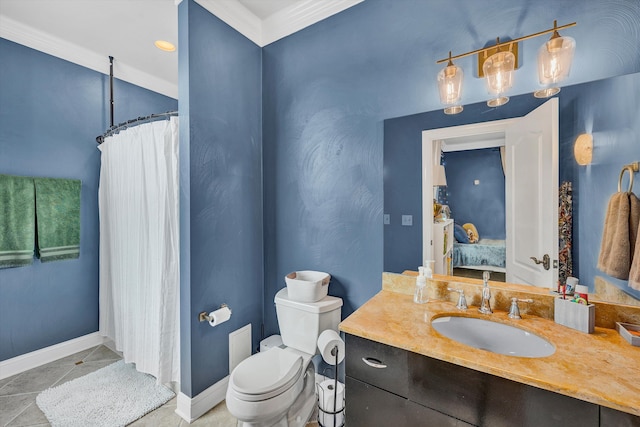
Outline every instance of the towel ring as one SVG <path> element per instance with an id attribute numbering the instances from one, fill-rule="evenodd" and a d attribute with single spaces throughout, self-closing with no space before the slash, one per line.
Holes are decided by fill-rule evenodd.
<path id="1" fill-rule="evenodd" d="M 622 182 L 625 170 L 629 172 L 629 187 L 627 191 L 628 194 L 632 193 L 634 177 L 634 172 L 638 172 L 640 168 L 640 162 L 635 162 L 624 166 L 621 171 L 619 177 L 618 188 L 618 192 L 621 192 Z"/>

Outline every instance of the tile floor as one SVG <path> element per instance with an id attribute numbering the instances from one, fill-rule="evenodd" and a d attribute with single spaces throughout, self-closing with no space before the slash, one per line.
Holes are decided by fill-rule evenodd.
<path id="1" fill-rule="evenodd" d="M 0 427 L 36 426 L 40 427 L 51 426 L 35 402 L 37 395 L 44 390 L 90 373 L 115 362 L 121 357 L 103 345 L 93 348 L 13 376 L 0 381 Z M 164 405 L 131 424 L 136 427 L 169 427 L 206 426 L 235 427 L 237 423 L 236 419 L 230 415 L 224 401 L 191 424 L 187 423 L 174 412 L 176 408 L 176 397 Z M 317 423 L 309 423 L 308 426 L 317 426 Z"/>

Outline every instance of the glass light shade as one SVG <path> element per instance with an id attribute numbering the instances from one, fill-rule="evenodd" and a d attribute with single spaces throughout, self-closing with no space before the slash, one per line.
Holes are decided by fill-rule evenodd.
<path id="1" fill-rule="evenodd" d="M 575 49 L 575 40 L 570 37 L 560 37 L 558 36 L 551 39 L 541 46 L 538 52 L 538 75 L 540 83 L 542 86 L 554 85 L 566 78 L 569 74 Z"/>
<path id="2" fill-rule="evenodd" d="M 490 56 L 483 64 L 483 70 L 488 92 L 492 95 L 497 95 L 497 97 L 487 102 L 489 106 L 493 107 L 505 104 L 510 98 L 501 95 L 513 86 L 513 73 L 515 65 L 515 55 L 509 51 L 498 52 Z"/>
<path id="3" fill-rule="evenodd" d="M 448 66 L 443 69 L 438 73 L 437 80 L 441 102 L 447 106 L 444 110 L 446 114 L 457 114 L 463 110 L 462 106 L 458 105 L 461 98 L 463 76 L 463 72 L 461 68 L 454 65 L 450 62 Z"/>

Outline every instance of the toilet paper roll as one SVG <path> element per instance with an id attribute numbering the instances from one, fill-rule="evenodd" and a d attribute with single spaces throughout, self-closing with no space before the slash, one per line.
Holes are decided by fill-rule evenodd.
<path id="1" fill-rule="evenodd" d="M 325 362 L 331 365 L 335 365 L 336 361 L 334 349 L 337 345 L 338 349 L 338 364 L 341 363 L 345 356 L 345 344 L 336 331 L 328 329 L 322 332 L 319 337 L 317 343 L 318 348 L 322 357 Z"/>
<path id="2" fill-rule="evenodd" d="M 320 409 L 318 416 L 320 424 L 325 427 L 335 427 L 342 426 L 344 419 L 344 411 L 334 415 L 328 412 L 335 412 L 342 411 L 344 404 L 344 385 L 338 381 L 337 386 L 337 391 L 335 380 L 330 379 L 321 382 L 318 386 L 318 401 Z M 334 394 L 335 396 L 335 409 L 334 406 Z"/>
<path id="3" fill-rule="evenodd" d="M 225 322 L 230 319 L 231 315 L 231 310 L 226 306 L 209 313 L 210 318 L 209 323 L 212 327 L 219 325 L 221 323 Z"/>

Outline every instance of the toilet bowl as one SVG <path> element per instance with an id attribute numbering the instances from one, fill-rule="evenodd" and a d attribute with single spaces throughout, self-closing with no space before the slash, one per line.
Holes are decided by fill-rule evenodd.
<path id="1" fill-rule="evenodd" d="M 317 352 L 316 342 L 321 332 L 327 329 L 337 330 L 342 303 L 340 298 L 328 296 L 317 302 L 303 302 L 290 300 L 286 287 L 277 293 L 275 299 L 279 326 L 285 348 L 275 347 L 251 356 L 239 363 L 230 375 L 226 396 L 226 406 L 230 413 L 238 419 L 240 427 L 301 427 L 308 421 L 316 405 L 315 384 L 315 369 L 311 359 Z"/>
<path id="2" fill-rule="evenodd" d="M 311 414 L 315 401 L 315 395 L 313 385 L 315 374 L 314 365 L 310 363 L 311 355 L 298 352 L 292 349 L 284 349 L 276 347 L 247 358 L 236 367 L 230 377 L 226 398 L 226 404 L 229 412 L 241 421 L 243 426 L 273 426 L 277 425 L 286 426 L 296 425 L 295 419 L 299 417 L 303 424 Z M 301 414 L 289 413 L 293 406 L 301 408 L 305 406 L 309 409 L 307 415 Z M 311 404 L 305 404 L 304 399 L 309 400 L 309 393 L 303 393 L 305 388 L 309 388 L 309 383 L 312 391 Z"/>

